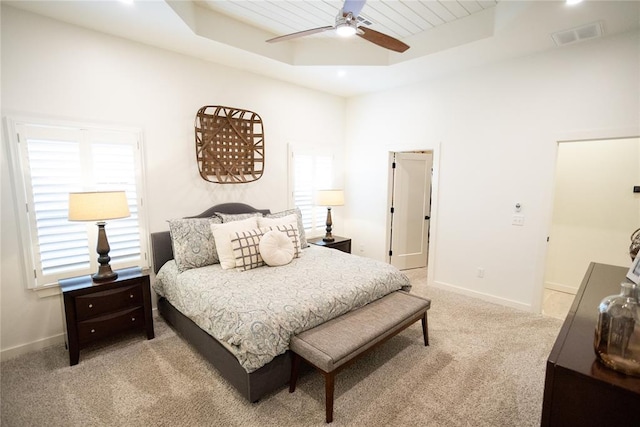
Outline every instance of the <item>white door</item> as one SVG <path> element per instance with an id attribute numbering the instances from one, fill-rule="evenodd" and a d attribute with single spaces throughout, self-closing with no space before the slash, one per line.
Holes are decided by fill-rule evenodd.
<path id="1" fill-rule="evenodd" d="M 431 196 L 431 182 L 433 158 L 432 153 L 394 153 L 392 162 L 391 177 L 392 183 L 391 187 L 390 208 L 391 217 L 390 226 L 390 235 L 389 262 L 400 269 L 408 269 L 426 267 L 427 263 Z"/>

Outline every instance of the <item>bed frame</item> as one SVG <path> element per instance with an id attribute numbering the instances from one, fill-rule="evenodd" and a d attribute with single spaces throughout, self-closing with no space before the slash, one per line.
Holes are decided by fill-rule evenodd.
<path id="1" fill-rule="evenodd" d="M 291 371 L 291 358 L 289 350 L 284 354 L 278 356 L 266 365 L 253 372 L 249 373 L 242 367 L 234 355 L 217 340 L 203 330 L 169 303 L 165 298 L 159 296 L 158 305 L 158 310 L 167 323 L 175 329 L 181 336 L 201 353 L 219 372 L 222 376 L 246 398 L 251 402 L 255 402 L 270 392 L 281 389 L 289 382 Z M 168 261 L 174 258 L 169 231 L 151 233 L 153 267 L 155 274 Z M 200 218 L 211 217 L 216 212 L 232 214 L 257 212 L 268 214 L 271 210 L 261 210 L 242 203 L 227 203 L 214 206 L 200 214 L 189 218 Z"/>

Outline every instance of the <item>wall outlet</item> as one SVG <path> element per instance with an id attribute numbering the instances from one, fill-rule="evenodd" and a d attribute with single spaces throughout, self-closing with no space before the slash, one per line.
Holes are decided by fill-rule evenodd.
<path id="1" fill-rule="evenodd" d="M 361 243 L 358 247 L 358 249 L 360 253 L 364 253 L 364 245 L 362 244 Z"/>
<path id="2" fill-rule="evenodd" d="M 478 267 L 477 272 L 477 277 L 479 278 L 483 278 L 484 276 L 484 268 L 480 267 Z"/>
<path id="3" fill-rule="evenodd" d="M 512 225 L 519 226 L 523 226 L 525 218 L 524 215 L 521 215 L 517 214 L 512 216 Z"/>

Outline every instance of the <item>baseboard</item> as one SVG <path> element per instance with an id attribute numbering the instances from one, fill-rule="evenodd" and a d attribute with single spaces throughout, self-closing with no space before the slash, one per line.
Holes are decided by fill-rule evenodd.
<path id="1" fill-rule="evenodd" d="M 530 305 L 500 297 L 463 288 L 442 282 L 434 281 L 432 286 L 460 294 L 476 298 L 493 303 L 529 312 L 534 312 L 534 308 Z"/>
<path id="2" fill-rule="evenodd" d="M 545 282 L 544 287 L 545 285 L 545 289 L 548 289 L 565 293 L 576 295 L 578 288 L 572 287 L 565 285 L 557 283 L 551 282 Z"/>
<path id="3" fill-rule="evenodd" d="M 62 333 L 57 335 L 26 344 L 17 346 L 7 349 L 2 350 L 0 353 L 0 361 L 8 360 L 31 352 L 40 350 L 55 345 L 65 345 L 65 334 Z"/>
<path id="4" fill-rule="evenodd" d="M 33 351 L 37 351 L 55 345 L 65 345 L 66 333 L 61 333 L 56 335 L 29 343 L 2 350 L 0 352 L 0 361 L 8 360 Z M 157 314 L 157 307 L 153 307 L 152 310 L 153 317 L 155 318 Z"/>

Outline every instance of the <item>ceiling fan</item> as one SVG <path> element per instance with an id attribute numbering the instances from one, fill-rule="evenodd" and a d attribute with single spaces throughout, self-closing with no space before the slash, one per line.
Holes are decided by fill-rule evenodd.
<path id="1" fill-rule="evenodd" d="M 331 26 L 326 26 L 297 32 L 277 37 L 267 40 L 270 43 L 283 41 L 319 33 L 331 30 L 335 30 L 338 35 L 345 36 L 357 35 L 362 38 L 370 42 L 387 49 L 401 53 L 409 49 L 408 45 L 393 37 L 365 27 L 358 27 L 358 17 L 367 0 L 345 0 L 344 5 L 336 17 L 335 25 Z"/>

